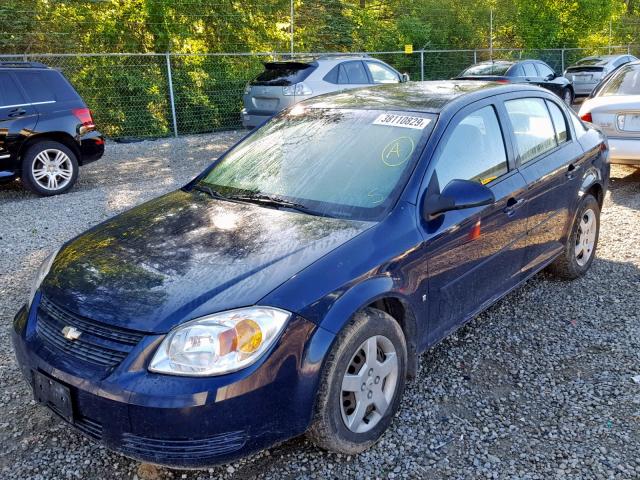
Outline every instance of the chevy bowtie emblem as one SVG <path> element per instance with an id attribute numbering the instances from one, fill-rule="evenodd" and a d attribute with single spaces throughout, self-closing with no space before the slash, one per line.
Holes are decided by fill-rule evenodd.
<path id="1" fill-rule="evenodd" d="M 76 328 L 72 326 L 65 326 L 62 330 L 62 334 L 67 340 L 71 340 L 72 341 L 76 340 L 81 336 L 82 332 Z"/>

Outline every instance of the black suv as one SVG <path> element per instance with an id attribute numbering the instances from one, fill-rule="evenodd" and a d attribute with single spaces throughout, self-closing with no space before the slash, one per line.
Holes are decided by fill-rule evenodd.
<path id="1" fill-rule="evenodd" d="M 70 189 L 77 179 L 79 165 L 84 165 L 101 158 L 104 152 L 104 138 L 96 129 L 90 110 L 65 77 L 59 72 L 40 63 L 30 62 L 0 62 L 0 182 L 5 182 L 20 176 L 25 187 L 38 194 L 48 196 L 63 193 Z"/>

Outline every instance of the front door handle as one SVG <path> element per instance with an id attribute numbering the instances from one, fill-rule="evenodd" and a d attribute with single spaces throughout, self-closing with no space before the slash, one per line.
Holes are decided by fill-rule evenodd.
<path id="1" fill-rule="evenodd" d="M 27 113 L 26 110 L 25 110 L 21 108 L 16 108 L 12 110 L 11 110 L 8 115 L 10 117 L 16 117 L 24 115 Z"/>
<path id="2" fill-rule="evenodd" d="M 507 201 L 507 203 L 506 207 L 503 210 L 505 214 L 509 216 L 513 216 L 517 210 L 518 209 L 524 204 L 524 199 L 516 199 L 512 197 Z"/>
<path id="3" fill-rule="evenodd" d="M 574 178 L 576 174 L 576 172 L 580 169 L 580 165 L 570 164 L 567 169 L 565 176 L 570 180 Z"/>

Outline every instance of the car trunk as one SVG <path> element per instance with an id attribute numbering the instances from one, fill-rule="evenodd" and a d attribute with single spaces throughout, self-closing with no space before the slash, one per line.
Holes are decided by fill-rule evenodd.
<path id="1" fill-rule="evenodd" d="M 604 71 L 604 67 L 594 66 L 579 66 L 575 67 L 569 67 L 566 71 L 566 75 L 568 79 L 575 83 L 591 83 L 599 81 L 603 77 Z"/>
<path id="2" fill-rule="evenodd" d="M 610 137 L 627 138 L 640 138 L 640 96 L 628 95 L 630 96 L 613 96 L 597 97 L 589 101 L 592 105 L 590 109 L 593 123 L 601 127 L 604 132 Z"/>
<path id="3" fill-rule="evenodd" d="M 309 63 L 303 62 L 266 62 L 264 71 L 249 84 L 247 93 L 244 97 L 244 106 L 248 112 L 257 113 L 274 113 L 296 103 L 295 95 L 285 95 L 284 91 L 285 87 L 291 87 L 301 82 L 309 76 L 317 66 L 314 62 Z"/>

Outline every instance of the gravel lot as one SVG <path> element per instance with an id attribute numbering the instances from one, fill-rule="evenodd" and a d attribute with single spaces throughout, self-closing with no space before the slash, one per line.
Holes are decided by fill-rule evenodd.
<path id="1" fill-rule="evenodd" d="M 407 388 L 403 405 L 391 429 L 373 449 L 355 458 L 325 453 L 303 439 L 296 439 L 233 464 L 200 471 L 173 471 L 135 462 L 89 442 L 35 403 L 16 366 L 10 344 L 9 330 L 13 316 L 24 301 L 37 266 L 50 250 L 93 225 L 125 209 L 184 184 L 240 136 L 240 131 L 221 134 L 130 144 L 109 144 L 106 158 L 81 170 L 79 184 L 69 194 L 43 200 L 23 191 L 18 181 L 0 188 L 0 478 L 67 479 L 136 478 L 140 479 L 195 478 L 500 478 L 536 479 L 565 478 L 640 478 L 640 385 L 631 378 L 640 374 L 640 170 L 614 166 L 611 188 L 605 203 L 598 256 L 588 276 L 574 282 L 562 282 L 542 273 L 422 357 L 418 378 Z"/>

